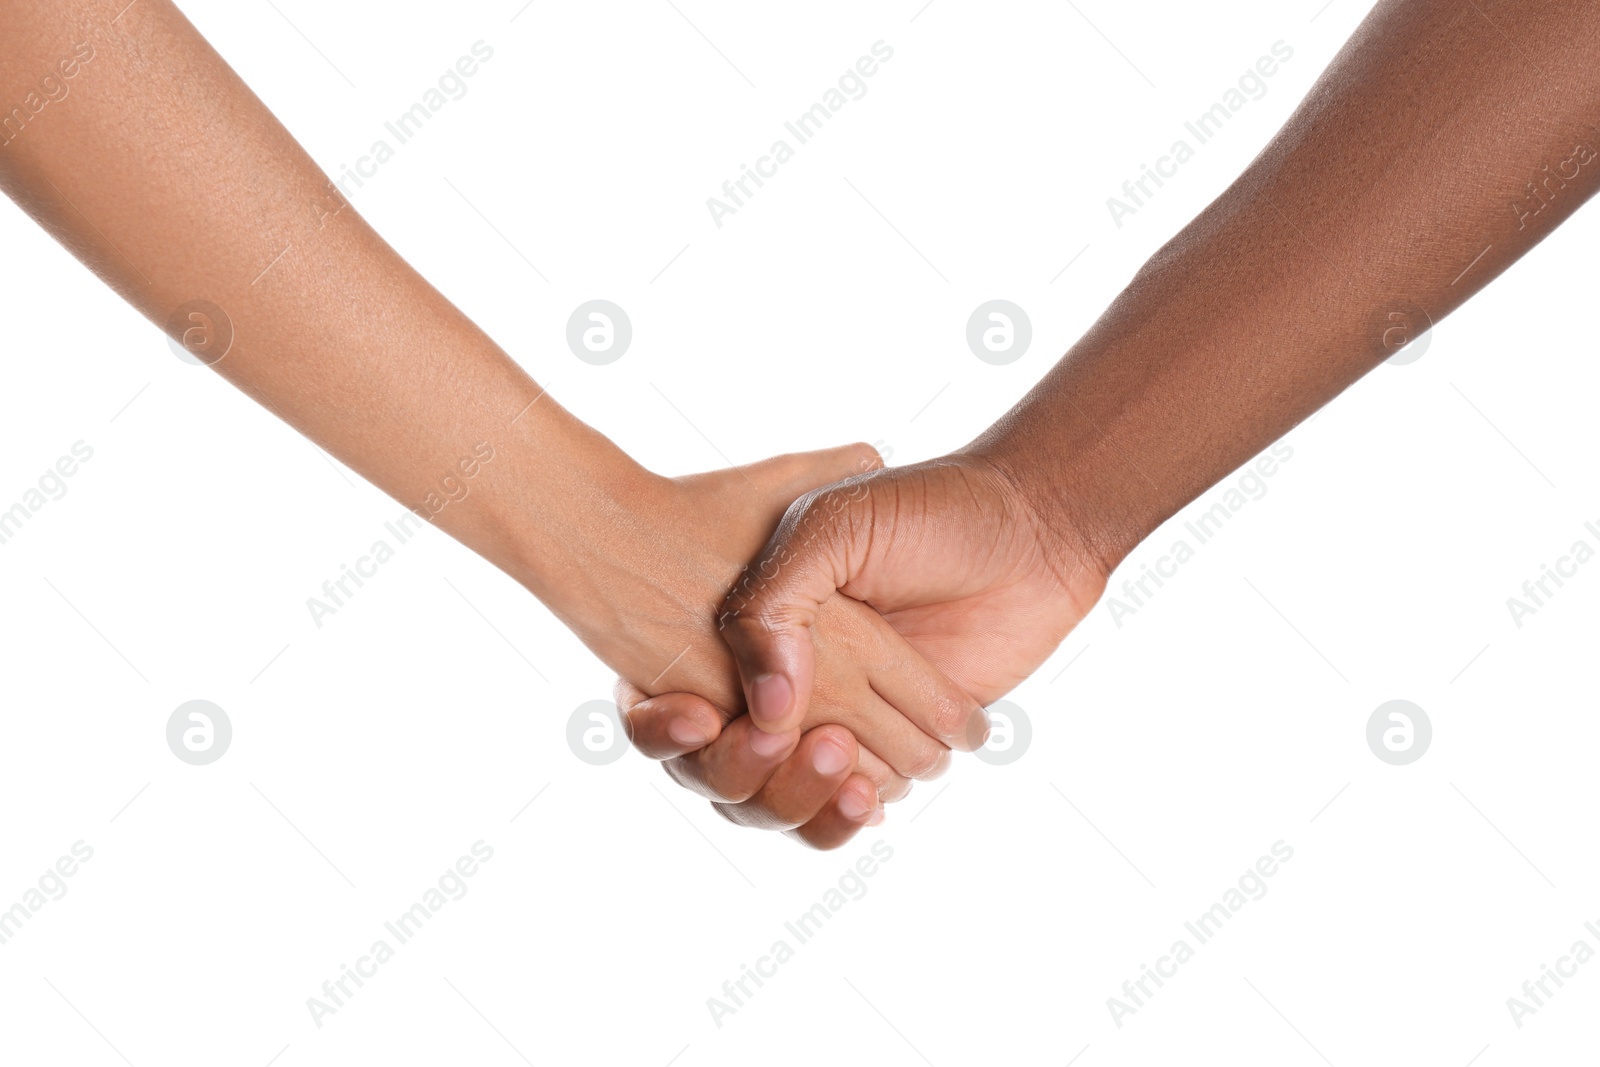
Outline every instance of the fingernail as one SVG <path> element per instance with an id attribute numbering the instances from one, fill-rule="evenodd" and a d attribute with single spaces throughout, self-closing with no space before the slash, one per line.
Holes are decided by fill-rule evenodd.
<path id="1" fill-rule="evenodd" d="M 668 726 L 668 733 L 672 740 L 680 745 L 691 748 L 698 748 L 704 746 L 709 739 L 709 735 L 699 726 L 690 719 L 673 719 Z"/>
<path id="2" fill-rule="evenodd" d="M 777 756 L 787 749 L 793 740 L 792 733 L 773 734 L 759 729 L 755 729 L 750 732 L 749 743 L 753 751 L 762 758 L 772 758 Z"/>
<path id="3" fill-rule="evenodd" d="M 788 713 L 793 693 L 789 680 L 781 674 L 765 674 L 757 676 L 752 682 L 750 714 L 757 719 L 769 722 L 780 720 Z"/>
<path id="4" fill-rule="evenodd" d="M 838 805 L 840 813 L 852 821 L 859 820 L 869 812 L 870 808 L 869 804 L 855 791 L 845 792 L 840 798 Z"/>
<path id="5" fill-rule="evenodd" d="M 813 755 L 813 766 L 818 773 L 824 776 L 832 776 L 844 771 L 848 764 L 848 755 L 837 745 L 830 743 L 821 743 L 816 746 Z"/>
<path id="6" fill-rule="evenodd" d="M 887 813 L 883 807 L 879 807 L 874 811 L 872 815 L 868 820 L 866 825 L 871 826 L 876 826 L 884 822 Z"/>

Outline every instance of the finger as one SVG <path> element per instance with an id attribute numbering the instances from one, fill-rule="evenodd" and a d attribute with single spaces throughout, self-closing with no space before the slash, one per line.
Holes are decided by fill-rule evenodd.
<path id="1" fill-rule="evenodd" d="M 702 749 L 716 740 L 722 731 L 722 717 L 714 705 L 695 694 L 675 693 L 649 697 L 626 680 L 619 678 L 614 688 L 614 699 L 623 716 L 624 724 L 633 746 L 650 759 L 664 760 Z"/>
<path id="2" fill-rule="evenodd" d="M 728 595 L 719 614 L 719 629 L 735 655 L 750 715 L 762 729 L 776 731 L 792 729 L 806 719 L 815 672 L 813 631 L 820 609 L 852 575 L 852 556 L 857 534 L 869 519 L 857 505 L 867 500 L 865 484 L 858 478 L 806 494 L 789 509 L 771 540 Z"/>
<path id="3" fill-rule="evenodd" d="M 866 777 L 875 786 L 880 803 L 888 803 L 901 800 L 911 792 L 913 781 L 895 772 L 883 759 L 860 743 L 858 738 L 858 752 L 856 772 Z"/>
<path id="4" fill-rule="evenodd" d="M 756 754 L 748 755 L 736 747 L 755 741 L 769 745 L 762 731 L 758 731 L 741 716 L 709 747 L 674 760 L 668 772 L 681 784 L 713 800 L 750 803 L 750 799 L 766 782 L 781 760 Z M 896 802 L 910 794 L 914 782 L 897 772 L 876 754 L 858 744 L 855 772 L 867 778 L 875 787 L 880 803 Z"/>
<path id="5" fill-rule="evenodd" d="M 799 732 L 772 734 L 755 728 L 747 716 L 740 716 L 723 729 L 718 739 L 705 748 L 668 761 L 664 765 L 668 773 L 680 784 L 716 802 L 743 803 L 763 788 L 800 742 Z"/>
<path id="6" fill-rule="evenodd" d="M 804 824 L 785 832 L 791 837 L 813 848 L 824 850 L 836 849 L 851 840 L 863 827 L 879 825 L 884 819 L 884 807 L 866 807 L 872 798 L 861 776 L 852 777 L 820 811 Z"/>
<path id="7" fill-rule="evenodd" d="M 825 710 L 829 717 L 866 745 L 898 775 L 908 778 L 926 780 L 938 777 L 948 769 L 951 759 L 949 747 L 927 734 L 869 686 L 863 677 L 842 694 L 823 687 L 813 705 L 819 716 Z"/>
<path id="8" fill-rule="evenodd" d="M 986 735 L 987 720 L 981 706 L 928 662 L 871 607 L 839 594 L 822 606 L 813 640 L 820 679 L 812 696 L 811 713 L 814 719 L 842 723 L 901 775 L 921 779 L 937 773 L 947 764 L 949 747 L 973 748 L 972 732 Z"/>
<path id="9" fill-rule="evenodd" d="M 897 712 L 899 717 L 925 735 L 959 751 L 974 751 L 985 743 L 989 734 L 989 721 L 983 706 L 931 664 L 881 616 L 868 609 L 867 625 L 872 629 L 878 648 L 876 656 L 867 665 L 867 676 L 873 690 Z"/>
<path id="10" fill-rule="evenodd" d="M 741 825 L 765 829 L 788 829 L 801 825 L 821 811 L 851 775 L 856 762 L 857 743 L 848 731 L 835 725 L 825 725 L 812 730 L 803 736 L 792 757 L 785 760 L 755 794 L 742 804 L 718 803 L 713 805 L 729 820 Z M 877 804 L 875 792 L 870 802 L 863 801 L 860 814 L 864 819 Z"/>
<path id="11" fill-rule="evenodd" d="M 714 705 L 692 694 L 679 693 L 650 697 L 624 679 L 618 678 L 614 687 L 614 700 L 622 711 L 631 744 L 649 759 L 668 760 L 704 749 L 718 741 L 723 728 L 721 715 Z M 858 745 L 856 771 L 872 781 L 882 804 L 898 801 L 910 793 L 913 783 L 868 748 Z M 708 794 L 725 800 L 736 794 L 750 795 L 764 783 L 752 781 L 759 775 L 759 759 L 744 763 L 735 762 L 717 773 L 717 782 L 708 781 L 709 767 L 696 772 L 696 779 Z M 737 737 L 729 739 L 724 745 L 740 744 L 748 723 Z M 717 760 L 719 766 L 727 764 L 726 755 Z M 704 759 L 718 758 L 716 752 Z M 717 787 L 728 790 L 724 796 Z"/>

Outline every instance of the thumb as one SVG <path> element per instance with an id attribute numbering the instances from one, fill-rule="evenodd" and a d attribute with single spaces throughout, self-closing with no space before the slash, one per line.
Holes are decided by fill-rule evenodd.
<path id="1" fill-rule="evenodd" d="M 804 722 L 814 678 L 815 656 L 812 630 L 822 604 L 848 583 L 864 553 L 855 549 L 870 544 L 870 474 L 808 492 L 790 507 L 764 550 L 741 576 L 719 611 L 718 628 L 735 656 L 752 721 L 765 732 L 786 732 Z"/>

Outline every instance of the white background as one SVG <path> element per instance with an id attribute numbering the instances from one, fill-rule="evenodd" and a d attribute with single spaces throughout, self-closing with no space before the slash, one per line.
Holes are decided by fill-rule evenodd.
<path id="1" fill-rule="evenodd" d="M 592 768 L 564 742 L 571 710 L 609 693 L 610 675 L 517 585 L 436 531 L 413 541 L 318 631 L 304 604 L 401 509 L 168 344 L 12 206 L 0 207 L 0 297 L 8 355 L 0 408 L 0 510 L 81 439 L 95 455 L 0 553 L 4 695 L 0 909 L 15 903 L 79 839 L 94 855 L 0 952 L 0 1060 L 68 1064 L 605 1063 L 1062 1063 L 1489 1064 L 1571 1061 L 1591 1050 L 1600 962 L 1585 967 L 1519 1030 L 1505 1003 L 1600 920 L 1600 869 L 1593 852 L 1597 563 L 1517 628 L 1505 602 L 1600 519 L 1592 458 L 1594 213 L 1584 213 L 1437 331 L 1420 361 L 1381 368 L 1287 439 L 1294 457 L 1146 606 L 1117 626 L 1102 605 L 1013 698 L 1033 721 L 1032 748 L 1007 768 L 963 758 L 839 853 L 809 853 L 782 837 L 735 829 L 637 755 Z M 709 0 L 371 5 L 350 0 L 186 0 L 184 10 L 328 171 L 352 163 L 478 39 L 495 57 L 352 201 L 398 249 L 570 406 L 658 471 L 678 473 L 857 439 L 886 441 L 897 463 L 933 456 L 974 436 L 1040 377 L 1153 251 L 1230 181 L 1288 115 L 1370 6 L 1354 0 L 1296 2 L 736 5 Z M 1254 100 L 1121 229 L 1104 203 L 1281 39 L 1295 52 Z M 704 204 L 881 39 L 895 54 L 832 122 L 719 230 Z M 495 854 L 450 904 L 319 1029 L 306 1005 L 480 838 Z M 1267 887 L 1120 1029 L 1106 1005 L 1280 839 L 1295 850 Z M 856 899 L 719 1028 L 706 1001 L 768 950 L 877 840 L 893 850 Z M 967 315 L 993 297 L 1020 303 L 1034 323 L 1032 349 L 1003 368 L 979 362 L 964 343 Z M 1380 763 L 1364 740 L 1372 709 L 1394 697 L 1416 701 L 1433 720 L 1433 747 L 1410 767 Z M 572 308 L 598 296 L 629 311 L 634 346 L 609 367 L 580 363 L 563 341 Z M 235 737 L 220 762 L 193 768 L 166 748 L 167 716 L 196 697 L 226 708 Z M 1134 554 L 1112 586 L 1170 549 L 1186 514 Z M 94 92 L 92 62 L 72 90 Z"/>

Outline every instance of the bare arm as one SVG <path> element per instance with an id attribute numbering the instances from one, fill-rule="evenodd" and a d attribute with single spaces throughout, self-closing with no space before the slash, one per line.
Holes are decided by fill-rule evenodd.
<path id="1" fill-rule="evenodd" d="M 410 267 L 347 204 L 308 155 L 173 5 L 162 0 L 140 0 L 112 24 L 124 2 L 8 0 L 0 52 L 5 101 L 22 101 L 48 71 L 71 90 L 35 115 L 12 116 L 0 131 L 0 187 L 150 321 L 190 340 L 197 355 L 213 369 L 407 506 L 423 507 L 482 441 L 496 450 L 490 477 L 474 478 L 470 498 L 436 513 L 437 524 L 544 594 L 552 592 L 519 543 L 518 529 L 540 526 L 553 557 L 563 533 L 552 512 L 582 485 L 610 486 L 615 493 L 643 473 L 610 443 L 544 397 L 534 417 L 513 418 L 541 396 L 539 387 L 507 355 Z M 538 473 L 505 470 L 533 456 L 549 457 Z M 63 57 L 73 57 L 78 72 L 68 81 L 56 69 Z"/>
<path id="2" fill-rule="evenodd" d="M 1600 6 L 1540 0 L 1383 0 L 1356 32 L 1281 132 L 1237 181 L 1151 260 L 1085 337 L 978 446 L 1016 474 L 1045 512 L 1086 540 L 1081 548 L 1110 568 L 1158 524 L 1388 357 L 1396 345 L 1442 319 L 1505 270 L 1594 194 L 1600 179 Z"/>
<path id="3" fill-rule="evenodd" d="M 0 187 L 129 302 L 238 387 L 387 492 L 518 579 L 627 681 L 647 691 L 692 690 L 730 717 L 742 702 L 733 666 L 711 623 L 721 594 L 797 494 L 879 462 L 868 446 L 780 458 L 733 471 L 674 480 L 652 475 L 557 404 L 500 348 L 395 253 L 344 200 L 307 154 L 169 0 L 0 0 L 0 100 L 21 100 L 23 110 L 0 118 Z M 908 784 L 903 776 L 936 774 L 982 709 L 930 669 L 881 618 L 843 597 L 835 607 L 837 700 L 783 743 L 733 730 L 713 753 L 717 767 L 742 761 L 769 770 L 792 756 L 810 777 L 803 801 L 775 810 L 765 799 L 733 818 L 787 828 L 808 822 L 838 789 L 859 799 L 816 843 L 837 844 Z M 720 716 L 706 711 L 686 748 L 718 736 Z M 710 773 L 695 784 L 724 799 L 730 798 Z"/>
<path id="4" fill-rule="evenodd" d="M 813 666 L 810 634 L 818 605 L 841 589 L 881 610 L 932 661 L 981 701 L 998 697 L 1034 671 L 1102 595 L 1108 573 L 1164 520 L 1369 371 L 1430 321 L 1437 322 L 1517 260 L 1595 193 L 1600 177 L 1600 6 L 1566 0 L 1381 0 L 1276 138 L 1235 183 L 1151 260 L 1099 320 L 1027 397 L 975 442 L 943 459 L 863 476 L 845 507 L 829 509 L 815 493 L 796 504 L 722 615 L 758 722 L 803 715 Z M 766 709 L 752 679 L 775 674 L 792 679 L 797 701 Z"/>

